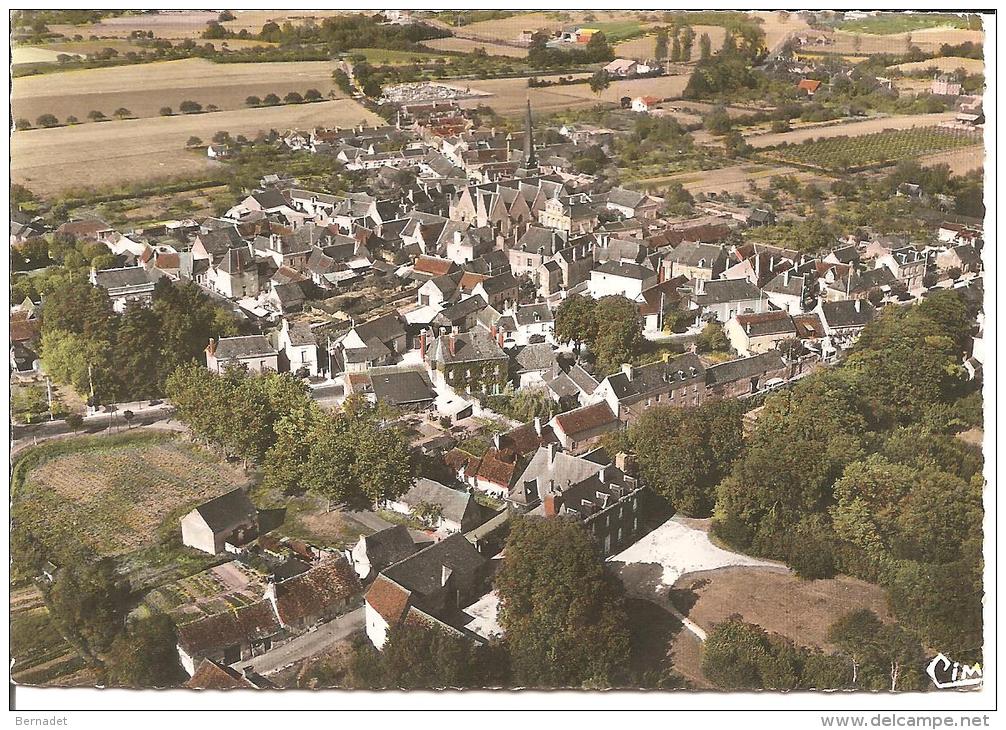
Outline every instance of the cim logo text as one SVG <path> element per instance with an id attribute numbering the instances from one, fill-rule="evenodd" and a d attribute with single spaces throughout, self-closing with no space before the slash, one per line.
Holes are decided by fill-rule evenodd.
<path id="1" fill-rule="evenodd" d="M 973 666 L 953 661 L 940 652 L 932 659 L 927 668 L 927 673 L 936 687 L 940 689 L 972 687 L 980 686 L 983 681 L 983 675 L 981 665 L 977 663 Z"/>

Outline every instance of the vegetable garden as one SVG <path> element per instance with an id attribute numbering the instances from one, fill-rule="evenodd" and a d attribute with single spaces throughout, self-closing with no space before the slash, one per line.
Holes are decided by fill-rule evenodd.
<path id="1" fill-rule="evenodd" d="M 764 156 L 782 162 L 801 165 L 831 172 L 848 172 L 889 165 L 902 161 L 949 150 L 981 144 L 982 140 L 981 132 L 933 126 L 884 131 L 857 137 L 838 136 L 814 141 L 810 139 L 800 144 L 780 146 L 763 152 Z"/>

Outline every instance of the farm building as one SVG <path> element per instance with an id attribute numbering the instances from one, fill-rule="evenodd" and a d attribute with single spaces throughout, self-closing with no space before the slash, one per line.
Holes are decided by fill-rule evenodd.
<path id="1" fill-rule="evenodd" d="M 239 545 L 255 537 L 258 530 L 258 517 L 256 509 L 242 489 L 239 488 L 204 503 L 181 518 L 182 541 L 184 545 L 215 555 L 223 551 L 227 543 Z"/>

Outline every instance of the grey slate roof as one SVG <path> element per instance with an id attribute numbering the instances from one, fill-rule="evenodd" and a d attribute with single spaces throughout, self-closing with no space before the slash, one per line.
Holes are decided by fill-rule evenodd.
<path id="1" fill-rule="evenodd" d="M 470 493 L 457 490 L 427 478 L 419 477 L 414 485 L 398 500 L 411 507 L 423 504 L 435 505 L 441 507 L 443 517 L 460 524 L 467 508 L 474 499 Z"/>
<path id="2" fill-rule="evenodd" d="M 623 263 L 616 261 L 605 261 L 594 270 L 607 275 L 631 279 L 640 281 L 644 281 L 649 278 L 656 276 L 656 272 L 647 267 L 636 264 L 628 263 Z"/>
<path id="3" fill-rule="evenodd" d="M 143 267 L 127 267 L 95 271 L 95 277 L 96 285 L 107 290 L 145 286 L 156 282 L 162 275 L 158 273 L 146 271 Z"/>
<path id="4" fill-rule="evenodd" d="M 436 395 L 429 377 L 425 371 L 415 370 L 395 370 L 375 368 L 370 371 L 371 386 L 377 399 L 395 406 L 414 404 L 434 400 Z"/>
<path id="5" fill-rule="evenodd" d="M 216 345 L 215 357 L 219 361 L 269 355 L 277 355 L 276 351 L 264 335 L 249 335 L 236 337 L 220 338 Z"/>
<path id="6" fill-rule="evenodd" d="M 210 529 L 217 532 L 229 529 L 235 525 L 257 518 L 257 510 L 248 498 L 243 489 L 238 488 L 208 501 L 195 508 Z"/>
<path id="7" fill-rule="evenodd" d="M 554 318 L 551 310 L 546 303 L 538 303 L 518 306 L 516 310 L 516 320 L 519 325 L 528 325 L 541 322 L 552 322 Z"/>
<path id="8" fill-rule="evenodd" d="M 389 565 L 399 562 L 416 552 L 416 545 L 407 527 L 403 525 L 395 525 L 363 538 L 366 546 L 367 556 L 371 565 L 380 570 Z"/>
<path id="9" fill-rule="evenodd" d="M 475 361 L 490 360 L 508 360 L 507 356 L 494 339 L 480 329 L 471 332 L 454 335 L 443 335 L 438 338 L 438 350 L 439 358 L 446 364 Z M 455 337 L 455 354 L 451 354 L 449 344 L 450 337 Z"/>
<path id="10" fill-rule="evenodd" d="M 872 321 L 875 315 L 875 307 L 868 301 L 859 299 L 834 302 L 821 302 L 821 311 L 827 327 L 832 328 L 862 327 Z"/>
<path id="11" fill-rule="evenodd" d="M 618 401 L 630 400 L 639 397 L 643 397 L 648 393 L 663 389 L 670 385 L 689 385 L 696 379 L 702 378 L 706 369 L 695 353 L 686 353 L 676 358 L 663 362 L 652 363 L 634 368 L 631 379 L 625 372 L 616 373 L 606 378 Z"/>
<path id="12" fill-rule="evenodd" d="M 684 241 L 666 255 L 665 260 L 688 266 L 696 267 L 700 266 L 700 262 L 704 262 L 703 267 L 712 269 L 714 262 L 725 259 L 726 253 L 720 245 Z"/>
<path id="13" fill-rule="evenodd" d="M 462 534 L 458 533 L 441 540 L 384 570 L 383 574 L 406 589 L 425 595 L 431 594 L 442 586 L 443 567 L 450 568 L 452 575 L 460 585 L 472 585 L 479 579 L 480 575 L 488 567 L 488 562 Z"/>
<path id="14" fill-rule="evenodd" d="M 709 281 L 704 283 L 703 293 L 694 295 L 693 300 L 701 306 L 707 306 L 724 303 L 749 300 L 757 300 L 762 296 L 761 292 L 756 286 L 746 279 L 723 279 Z"/>
<path id="15" fill-rule="evenodd" d="M 547 370 L 556 366 L 557 362 L 552 347 L 546 343 L 536 343 L 527 345 L 521 348 L 515 357 L 518 368 L 518 370 L 522 372 Z"/>
<path id="16" fill-rule="evenodd" d="M 752 377 L 783 368 L 785 364 L 779 352 L 775 350 L 770 351 L 750 357 L 726 362 L 710 367 L 706 372 L 706 382 L 710 385 L 722 384 L 736 381 L 745 377 Z"/>

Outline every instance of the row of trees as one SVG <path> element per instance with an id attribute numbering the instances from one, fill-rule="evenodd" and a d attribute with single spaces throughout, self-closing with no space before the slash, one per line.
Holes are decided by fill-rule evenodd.
<path id="1" fill-rule="evenodd" d="M 694 43 L 696 35 L 691 26 L 687 25 L 682 27 L 675 25 L 669 29 L 663 28 L 658 29 L 655 36 L 655 57 L 659 60 L 668 59 L 673 62 L 687 62 L 691 60 Z M 709 58 L 711 51 L 711 41 L 708 35 L 704 33 L 700 39 L 700 56 L 702 60 Z"/>
<path id="2" fill-rule="evenodd" d="M 122 314 L 115 313 L 106 294 L 79 275 L 70 274 L 63 285 L 48 294 L 42 331 L 41 357 L 46 370 L 55 380 L 72 386 L 80 393 L 93 393 L 98 404 L 164 396 L 167 377 L 182 364 L 201 358 L 209 338 L 237 334 L 238 326 L 232 316 L 213 302 L 192 282 L 178 286 L 163 278 L 156 284 L 150 306 L 131 302 Z"/>
<path id="3" fill-rule="evenodd" d="M 282 103 L 291 104 L 297 104 L 307 102 L 315 102 L 323 100 L 323 95 L 316 88 L 310 88 L 302 96 L 299 92 L 292 91 L 286 94 L 282 99 L 275 93 L 270 93 L 261 98 L 256 95 L 251 95 L 246 98 L 245 102 L 246 106 L 252 107 L 267 106 L 276 106 Z"/>
<path id="4" fill-rule="evenodd" d="M 896 623 L 883 623 L 871 610 L 863 609 L 844 615 L 830 627 L 828 638 L 839 650 L 830 654 L 800 646 L 781 636 L 769 632 L 734 615 L 713 628 L 703 645 L 702 673 L 719 688 L 733 691 L 754 690 L 837 689 L 877 691 L 898 691 L 921 690 L 926 682 L 921 668 L 926 656 L 917 638 Z"/>
<path id="5" fill-rule="evenodd" d="M 241 368 L 231 368 L 217 375 L 193 363 L 178 369 L 167 379 L 166 394 L 175 406 L 177 415 L 197 438 L 227 454 L 262 466 L 265 486 L 289 495 L 309 492 L 332 502 L 366 506 L 401 495 L 412 483 L 414 471 L 408 439 L 387 410 L 374 406 L 359 398 L 349 398 L 337 412 L 325 412 L 311 398 L 304 383 L 288 374 L 250 374 Z"/>
<path id="6" fill-rule="evenodd" d="M 541 68 L 558 69 L 612 61 L 615 55 L 603 32 L 593 33 L 583 49 L 577 48 L 551 48 L 546 45 L 552 39 L 547 32 L 538 32 L 533 35 L 527 58 L 528 64 L 533 68 Z"/>

